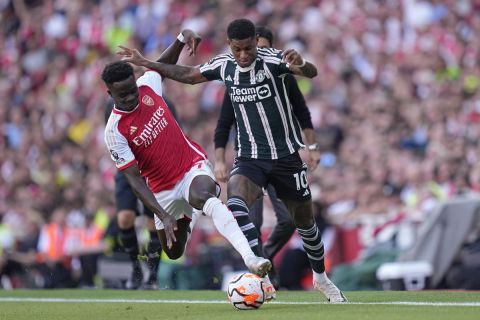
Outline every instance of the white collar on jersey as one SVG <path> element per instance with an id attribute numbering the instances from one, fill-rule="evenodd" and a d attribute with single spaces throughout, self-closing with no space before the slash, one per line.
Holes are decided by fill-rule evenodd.
<path id="1" fill-rule="evenodd" d="M 237 69 L 241 72 L 247 72 L 253 69 L 254 67 L 255 69 L 256 61 L 258 59 L 255 59 L 252 64 L 247 67 L 240 67 L 237 62 Z"/>
<path id="2" fill-rule="evenodd" d="M 118 108 L 114 105 L 114 109 L 118 112 L 123 113 L 131 113 L 135 111 L 139 106 L 141 104 L 137 104 L 135 108 L 129 111 L 120 109 Z"/>

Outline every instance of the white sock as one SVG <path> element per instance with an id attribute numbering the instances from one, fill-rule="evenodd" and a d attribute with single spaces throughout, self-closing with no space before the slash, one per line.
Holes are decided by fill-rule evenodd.
<path id="1" fill-rule="evenodd" d="M 203 211 L 206 215 L 211 217 L 218 232 L 227 239 L 242 257 L 245 263 L 250 259 L 255 256 L 249 245 L 248 241 L 238 225 L 236 220 L 231 212 L 223 202 L 217 198 L 213 197 L 207 200 L 203 208 Z"/>
<path id="2" fill-rule="evenodd" d="M 202 211 L 201 210 L 193 209 L 190 225 L 192 232 L 195 225 L 202 213 Z"/>
<path id="3" fill-rule="evenodd" d="M 325 272 L 321 273 L 316 273 L 318 272 L 313 271 L 313 278 L 315 282 L 320 283 L 325 283 L 329 281 L 329 279 L 326 274 Z"/>
<path id="4" fill-rule="evenodd" d="M 191 219 L 191 221 L 189 225 L 190 229 L 190 232 L 187 233 L 187 244 L 190 240 L 191 236 L 193 232 L 193 229 L 195 225 L 199 218 L 199 217 L 202 213 L 202 211 L 201 210 L 193 209 Z"/>

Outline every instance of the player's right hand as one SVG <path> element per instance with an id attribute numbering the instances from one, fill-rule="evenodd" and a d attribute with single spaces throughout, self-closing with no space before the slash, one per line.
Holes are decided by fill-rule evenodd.
<path id="1" fill-rule="evenodd" d="M 177 223 L 176 219 L 172 216 L 168 214 L 167 214 L 160 218 L 164 226 L 164 229 L 167 241 L 167 246 L 170 250 L 173 246 L 173 242 L 176 242 L 175 232 L 177 229 Z"/>
<path id="2" fill-rule="evenodd" d="M 216 179 L 220 182 L 227 182 L 228 178 L 228 174 L 226 166 L 224 162 L 215 162 L 214 169 L 214 174 Z"/>
<path id="3" fill-rule="evenodd" d="M 195 32 L 192 30 L 188 29 L 184 29 L 181 34 L 183 34 L 189 55 L 190 56 L 194 56 L 196 55 L 196 51 L 198 46 L 201 41 L 201 37 Z"/>

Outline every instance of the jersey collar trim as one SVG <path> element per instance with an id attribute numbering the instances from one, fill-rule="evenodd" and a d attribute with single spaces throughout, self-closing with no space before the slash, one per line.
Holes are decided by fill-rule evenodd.
<path id="1" fill-rule="evenodd" d="M 247 67 L 240 67 L 237 63 L 237 69 L 241 72 L 247 72 L 253 69 L 254 68 L 255 68 L 256 63 L 256 59 L 255 59 L 252 64 Z"/>
<path id="2" fill-rule="evenodd" d="M 116 108 L 115 104 L 113 110 L 113 111 L 118 114 L 128 114 L 132 113 L 138 109 L 139 105 L 138 103 L 137 106 L 133 109 L 131 111 L 127 111 Z"/>

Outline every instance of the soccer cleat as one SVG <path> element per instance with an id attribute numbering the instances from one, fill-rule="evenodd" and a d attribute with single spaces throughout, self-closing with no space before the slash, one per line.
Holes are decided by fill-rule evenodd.
<path id="1" fill-rule="evenodd" d="M 158 285 L 156 281 L 153 281 L 149 279 L 148 281 L 144 283 L 141 287 L 142 290 L 157 290 L 159 289 Z"/>
<path id="2" fill-rule="evenodd" d="M 336 287 L 335 284 L 328 279 L 323 283 L 321 283 L 314 281 L 313 284 L 315 289 L 320 291 L 326 296 L 328 301 L 331 303 L 343 303 L 348 302 L 347 298 L 344 296 L 343 292 Z"/>
<path id="3" fill-rule="evenodd" d="M 129 280 L 127 281 L 126 286 L 127 289 L 135 290 L 139 288 L 142 284 L 143 280 L 143 272 L 140 263 L 135 262 L 133 267 L 131 276 Z"/>
<path id="4" fill-rule="evenodd" d="M 263 286 L 264 293 L 265 299 L 266 302 L 270 302 L 272 300 L 276 299 L 276 292 L 275 288 L 268 277 L 264 277 L 266 278 L 262 278 L 263 282 L 262 286 Z"/>
<path id="5" fill-rule="evenodd" d="M 270 270 L 272 266 L 271 262 L 267 259 L 260 257 L 255 256 L 248 259 L 248 260 L 246 264 L 249 269 L 251 273 L 255 274 L 262 278 L 267 275 L 268 271 Z"/>

